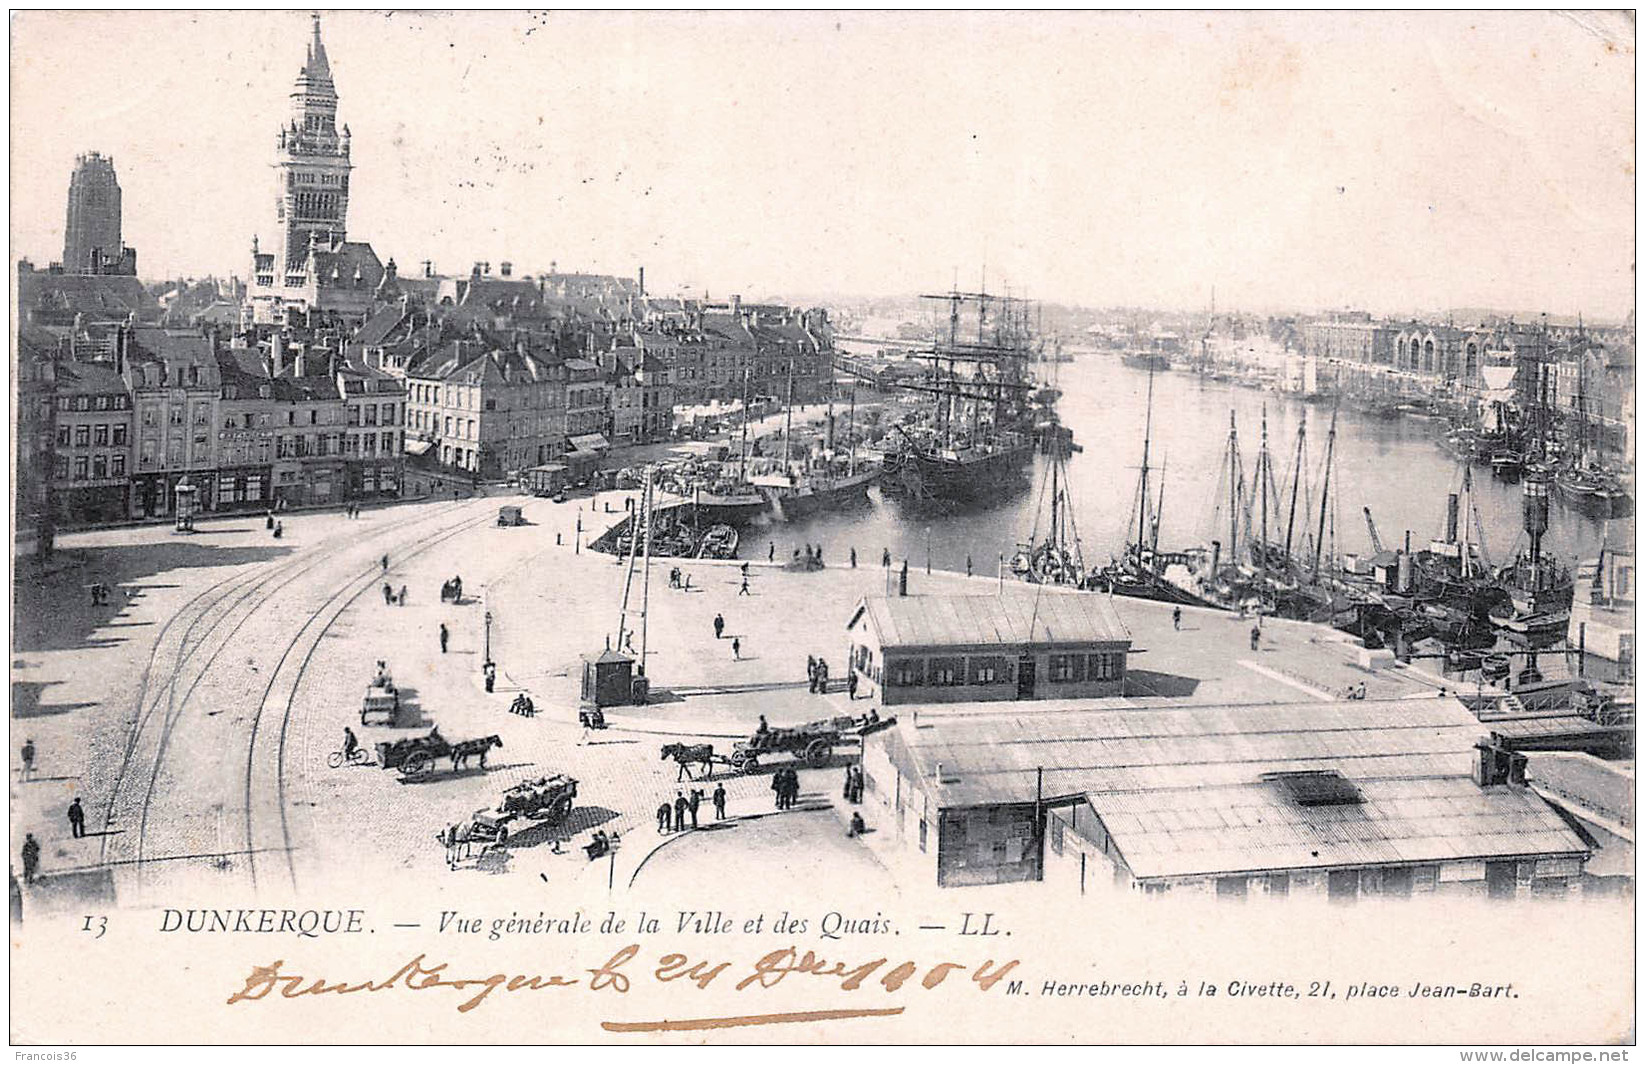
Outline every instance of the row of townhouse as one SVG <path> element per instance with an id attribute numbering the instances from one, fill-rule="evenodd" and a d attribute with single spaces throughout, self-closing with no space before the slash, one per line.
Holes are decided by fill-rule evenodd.
<path id="1" fill-rule="evenodd" d="M 200 330 L 118 324 L 108 345 L 86 347 L 36 331 L 23 330 L 20 347 L 29 354 L 32 381 L 45 377 L 38 364 L 49 361 L 50 385 L 30 389 L 29 445 L 19 444 L 20 488 L 54 527 L 167 516 L 174 509 L 177 486 L 185 480 L 200 491 L 201 506 L 210 510 L 332 503 L 399 494 L 403 464 L 404 388 L 389 375 L 346 363 L 335 355 L 310 356 L 281 333 L 265 348 L 241 337 L 226 345 Z M 37 409 L 43 399 L 49 416 Z"/>

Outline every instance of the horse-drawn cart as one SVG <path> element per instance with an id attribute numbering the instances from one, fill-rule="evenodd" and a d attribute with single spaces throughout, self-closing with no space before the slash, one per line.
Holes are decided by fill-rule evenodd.
<path id="1" fill-rule="evenodd" d="M 757 770 L 763 759 L 779 754 L 786 754 L 812 768 L 820 768 L 829 764 L 835 748 L 861 742 L 863 738 L 895 724 L 895 717 L 882 719 L 874 712 L 862 717 L 843 716 L 811 722 L 792 727 L 770 728 L 763 723 L 748 739 L 735 741 L 729 757 L 716 754 L 712 745 L 673 743 L 661 747 L 661 759 L 676 761 L 680 767 L 679 777 L 693 779 L 691 766 L 700 766 L 706 771 L 705 779 L 711 779 L 714 764 L 729 765 L 736 773 Z"/>
<path id="2" fill-rule="evenodd" d="M 375 745 L 379 764 L 385 770 L 393 769 L 398 771 L 405 780 L 426 778 L 433 770 L 437 759 L 450 757 L 452 772 L 462 769 L 470 757 L 478 757 L 480 768 L 484 770 L 486 756 L 490 748 L 503 746 L 500 737 L 495 735 L 452 743 L 440 735 L 437 726 L 426 735 L 392 742 L 381 742 Z"/>
<path id="3" fill-rule="evenodd" d="M 473 847 L 480 848 L 481 853 L 506 846 L 514 824 L 522 818 L 538 823 L 564 824 L 573 809 L 579 782 L 563 774 L 554 774 L 516 785 L 506 790 L 496 808 L 477 810 L 465 824 L 453 826 L 439 838 L 448 846 L 448 864 L 453 864 L 469 855 Z"/>

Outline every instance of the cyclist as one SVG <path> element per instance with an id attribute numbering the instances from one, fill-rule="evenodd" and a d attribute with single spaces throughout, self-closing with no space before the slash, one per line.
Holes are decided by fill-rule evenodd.
<path id="1" fill-rule="evenodd" d="M 357 738 L 350 727 L 344 726 L 343 754 L 345 763 L 352 761 L 355 753 L 359 746 Z"/>

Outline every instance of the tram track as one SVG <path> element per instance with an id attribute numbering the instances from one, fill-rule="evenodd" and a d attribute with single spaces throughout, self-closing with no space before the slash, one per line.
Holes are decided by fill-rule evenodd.
<path id="1" fill-rule="evenodd" d="M 267 570 L 226 576 L 190 598 L 162 627 L 139 687 L 137 720 L 133 724 L 108 802 L 100 864 L 129 866 L 140 889 L 144 867 L 154 859 L 149 854 L 150 814 L 173 731 L 189 705 L 190 698 L 224 649 L 271 596 L 331 560 L 330 537 L 298 557 Z M 108 853 L 112 830 L 134 803 L 124 796 L 138 752 L 153 743 L 155 755 L 141 759 L 151 765 L 139 808 L 135 858 L 111 860 Z M 422 514 L 379 527 L 353 542 L 355 547 L 380 540 L 417 524 L 438 519 L 467 505 L 455 504 L 431 514 Z M 179 689 L 187 668 L 242 605 L 253 602 L 212 651 L 179 698 Z M 163 642 L 194 606 L 206 602 L 187 622 L 170 657 L 172 663 L 165 682 L 156 690 L 153 685 L 155 669 L 167 655 Z M 154 729 L 154 713 L 165 703 L 158 730 Z M 226 604 L 220 615 L 207 623 L 214 610 Z M 165 855 L 168 862 L 177 856 Z"/>
<path id="2" fill-rule="evenodd" d="M 293 892 L 297 887 L 297 874 L 291 836 L 284 763 L 291 719 L 305 671 L 326 634 L 348 607 L 375 583 L 376 572 L 368 567 L 324 599 L 319 608 L 311 611 L 281 653 L 254 712 L 246 748 L 243 803 L 245 814 L 243 850 L 253 890 L 258 889 L 258 800 L 272 798 L 279 825 L 280 844 L 267 850 L 284 854 L 286 878 Z M 413 559 L 451 538 L 495 520 L 489 513 L 413 540 L 397 549 L 401 560 Z M 269 736 L 262 728 L 264 712 L 281 703 L 278 729 L 273 731 L 273 756 L 265 759 L 259 774 L 259 736 Z M 293 671 L 285 666 L 312 628 L 312 635 Z M 276 694 L 277 685 L 289 674 L 282 698 Z M 265 780 L 259 789 L 259 778 L 272 774 L 272 781 Z M 264 813 L 264 818 L 271 822 L 277 819 Z"/>

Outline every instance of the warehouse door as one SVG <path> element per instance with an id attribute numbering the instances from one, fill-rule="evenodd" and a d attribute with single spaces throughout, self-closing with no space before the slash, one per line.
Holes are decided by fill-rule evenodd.
<path id="1" fill-rule="evenodd" d="M 1036 676 L 1036 659 L 1031 655 L 1024 655 L 1018 661 L 1018 682 L 1017 699 L 1033 699 L 1034 695 Z"/>

